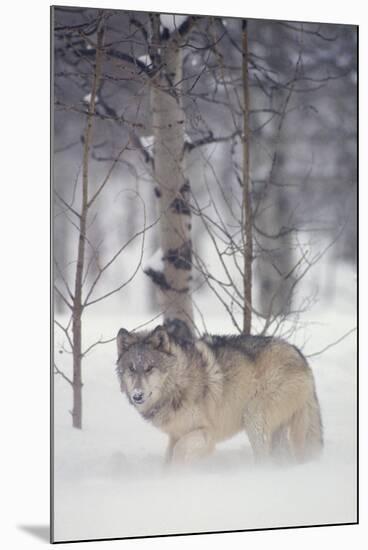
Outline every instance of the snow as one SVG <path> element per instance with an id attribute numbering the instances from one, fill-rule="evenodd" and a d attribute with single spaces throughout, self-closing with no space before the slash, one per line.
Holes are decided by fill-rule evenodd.
<path id="1" fill-rule="evenodd" d="M 189 143 L 193 143 L 193 141 L 191 137 L 185 132 L 184 134 L 184 138 L 185 142 L 191 144 Z"/>
<path id="2" fill-rule="evenodd" d="M 91 99 L 91 93 L 86 94 L 83 98 L 83 102 L 88 103 L 90 103 Z M 95 103 L 98 103 L 99 100 L 97 95 L 96 94 Z"/>
<path id="3" fill-rule="evenodd" d="M 175 30 L 186 20 L 188 16 L 184 15 L 165 14 L 161 14 L 160 17 L 162 26 L 166 28 L 171 32 Z"/>
<path id="4" fill-rule="evenodd" d="M 152 135 L 147 135 L 145 136 L 140 136 L 141 145 L 146 149 L 150 149 L 153 148 L 154 144 L 154 136 Z M 192 140 L 190 136 L 185 132 L 184 133 L 184 138 L 185 142 L 190 143 L 192 143 Z"/>
<path id="5" fill-rule="evenodd" d="M 154 136 L 152 135 L 149 135 L 145 136 L 140 136 L 140 140 L 143 147 L 145 148 L 149 148 L 153 147 L 154 143 Z"/>
<path id="6" fill-rule="evenodd" d="M 138 56 L 138 60 L 147 66 L 151 65 L 152 61 L 151 62 L 151 58 L 149 54 L 145 54 L 139 57 Z"/>
<path id="7" fill-rule="evenodd" d="M 166 436 L 143 420 L 120 392 L 115 373 L 116 352 L 114 343 L 97 347 L 86 359 L 84 365 L 84 426 L 82 432 L 71 428 L 71 394 L 69 385 L 59 377 L 55 376 L 55 537 L 57 541 L 177 533 L 247 529 L 270 527 L 356 522 L 356 349 L 354 332 L 338 344 L 309 360 L 313 369 L 324 422 L 325 450 L 320 461 L 288 467 L 257 466 L 253 464 L 251 451 L 246 435 L 240 434 L 219 446 L 212 457 L 190 468 L 165 468 L 163 460 L 166 444 Z M 356 325 L 354 272 L 345 265 L 334 273 L 336 290 L 334 297 L 321 299 L 303 317 L 303 329 L 297 332 L 294 339 L 307 355 L 315 353 L 347 332 Z M 131 311 L 112 315 L 92 313 L 86 320 L 87 339 L 116 334 L 120 326 L 134 327 L 148 319 Z M 226 319 L 212 313 L 206 321 L 211 332 L 228 332 Z M 57 365 L 70 375 L 70 357 L 66 354 L 57 355 L 58 346 L 62 339 L 61 334 L 55 334 Z"/>
<path id="8" fill-rule="evenodd" d="M 149 270 L 147 269 L 152 269 L 155 271 L 163 271 L 164 267 L 163 256 L 163 252 L 161 247 L 159 247 L 154 253 L 151 257 L 144 261 L 142 265 L 144 271 Z"/>

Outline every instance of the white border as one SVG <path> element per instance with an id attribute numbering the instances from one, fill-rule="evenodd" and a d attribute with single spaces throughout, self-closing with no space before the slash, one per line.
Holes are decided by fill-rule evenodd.
<path id="1" fill-rule="evenodd" d="M 3 349 L 1 360 L 2 376 L 0 405 L 3 428 L 1 434 L 1 542 L 4 548 L 30 549 L 42 546 L 46 543 L 17 527 L 21 525 L 47 525 L 49 518 L 49 411 L 49 144 L 49 2 L 19 0 L 15 3 L 6 2 L 2 7 L 1 120 L 0 133 L 2 137 L 1 204 L 1 301 Z M 367 301 L 367 292 L 363 286 L 367 279 L 366 256 L 363 249 L 367 226 L 364 206 L 367 202 L 367 105 L 367 41 L 368 19 L 361 1 L 337 2 L 332 0 L 299 2 L 287 0 L 242 3 L 232 0 L 214 5 L 210 0 L 129 0 L 125 2 L 113 0 L 85 0 L 81 2 L 59 2 L 64 5 L 184 12 L 260 18 L 293 19 L 356 24 L 360 24 L 360 80 L 361 88 L 360 117 L 362 121 L 360 137 L 360 185 L 361 237 L 360 276 L 361 310 Z M 136 548 L 221 548 L 228 544 L 234 549 L 248 547 L 255 549 L 271 546 L 275 549 L 332 547 L 339 548 L 363 548 L 367 533 L 367 440 L 366 419 L 368 415 L 364 388 L 368 387 L 366 373 L 367 353 L 362 344 L 360 361 L 361 411 L 361 525 L 336 527 L 161 539 L 88 543 L 97 548 L 110 548 L 123 544 L 125 549 Z M 360 329 L 361 335 L 368 334 L 367 324 L 362 314 Z"/>

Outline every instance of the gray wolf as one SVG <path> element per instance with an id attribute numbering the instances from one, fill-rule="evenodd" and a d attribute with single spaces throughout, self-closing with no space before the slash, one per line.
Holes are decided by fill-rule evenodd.
<path id="1" fill-rule="evenodd" d="M 166 457 L 167 462 L 187 463 L 210 454 L 218 443 L 244 430 L 248 437 L 257 462 L 286 459 L 303 463 L 321 453 L 323 443 L 321 415 L 312 372 L 301 352 L 295 347 L 280 339 L 272 337 L 247 335 L 231 336 L 214 336 L 206 335 L 200 338 L 179 338 L 167 325 L 157 327 L 151 332 L 130 332 L 120 328 L 117 337 L 118 356 L 117 371 L 121 389 L 142 417 L 167 434 L 169 441 Z"/>

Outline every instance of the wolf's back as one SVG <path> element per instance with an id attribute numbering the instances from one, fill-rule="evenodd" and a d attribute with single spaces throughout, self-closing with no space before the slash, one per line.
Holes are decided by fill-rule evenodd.
<path id="1" fill-rule="evenodd" d="M 240 352 L 250 359 L 255 360 L 263 350 L 265 350 L 271 343 L 276 341 L 276 339 L 268 336 L 248 335 L 205 335 L 202 339 L 211 349 L 216 356 L 222 355 L 220 353 L 226 350 L 231 351 L 231 350 Z"/>
<path id="2" fill-rule="evenodd" d="M 234 371 L 235 380 L 232 376 L 228 377 L 236 381 L 235 393 L 240 385 L 245 388 L 244 395 L 249 401 L 246 407 L 246 415 L 248 423 L 263 422 L 269 431 L 270 440 L 280 430 L 287 434 L 291 449 L 298 461 L 303 462 L 319 454 L 323 446 L 323 437 L 320 407 L 316 393 L 313 374 L 306 359 L 298 348 L 279 338 L 263 336 L 240 335 L 238 336 L 205 336 L 204 339 L 224 371 Z"/>

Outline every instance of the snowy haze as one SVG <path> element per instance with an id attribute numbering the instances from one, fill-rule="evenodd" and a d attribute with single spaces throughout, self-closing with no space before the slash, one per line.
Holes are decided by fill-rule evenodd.
<path id="1" fill-rule="evenodd" d="M 231 530 L 303 525 L 356 522 L 356 337 L 353 333 L 337 345 L 310 359 L 315 376 L 322 412 L 325 436 L 324 456 L 318 461 L 286 468 L 254 466 L 247 436 L 242 433 L 218 446 L 212 457 L 191 468 L 166 470 L 163 463 L 167 437 L 143 420 L 120 392 L 115 372 L 116 351 L 114 342 L 94 349 L 84 362 L 84 428 L 80 432 L 71 427 L 71 393 L 69 385 L 59 377 L 55 376 L 55 537 L 56 541 L 178 533 Z M 294 334 L 294 340 L 307 355 L 317 352 L 356 326 L 355 274 L 352 268 L 342 265 L 335 273 L 335 300 L 321 299 L 303 318 L 303 329 Z M 107 315 L 102 312 L 85 318 L 86 340 L 115 335 L 120 325 L 131 329 L 147 319 L 133 314 Z M 231 328 L 223 317 L 214 314 L 206 321 L 212 333 L 231 332 Z M 55 354 L 59 365 L 70 374 L 70 356 L 58 353 L 63 339 L 61 334 L 55 333 Z M 304 286 L 304 292 L 311 290 Z"/>
<path id="2" fill-rule="evenodd" d="M 247 436 L 242 433 L 218 446 L 212 457 L 191 468 L 165 470 L 163 462 L 167 437 L 142 419 L 121 393 L 115 372 L 116 352 L 115 341 L 94 348 L 83 360 L 83 431 L 71 428 L 72 390 L 60 375 L 54 375 L 54 503 L 55 537 L 56 541 L 352 522 L 356 521 L 356 256 L 356 27 L 301 24 L 299 31 L 276 22 L 252 20 L 248 30 L 252 67 L 249 72 L 251 97 L 250 173 L 257 214 L 254 239 L 253 306 L 259 312 L 265 287 L 263 253 L 284 250 L 284 241 L 265 244 L 259 236 L 286 233 L 292 257 L 282 272 L 288 280 L 300 278 L 287 322 L 267 328 L 300 347 L 307 356 L 328 348 L 310 359 L 321 404 L 325 435 L 325 452 L 319 461 L 287 468 L 255 467 Z M 105 44 L 112 44 L 122 56 L 139 60 L 139 72 L 124 68 L 105 52 L 103 66 L 104 81 L 97 98 L 97 113 L 104 115 L 94 123 L 89 175 L 89 196 L 99 189 L 121 147 L 130 143 L 88 214 L 83 297 L 98 278 L 82 317 L 83 351 L 100 339 L 113 340 L 119 328 L 153 328 L 163 320 L 157 294 L 143 268 L 161 269 L 164 251 L 160 249 L 159 210 L 150 160 L 154 152 L 150 88 L 141 73 L 142 64 L 152 66 L 151 52 L 139 28 L 148 24 L 147 13 L 115 11 L 106 18 Z M 235 333 L 229 312 L 242 324 L 243 283 L 240 229 L 243 218 L 243 195 L 237 176 L 243 162 L 241 140 L 227 138 L 243 125 L 239 102 L 242 57 L 240 52 L 241 20 L 227 19 L 216 39 L 204 18 L 185 44 L 183 59 L 184 111 L 183 139 L 193 145 L 210 136 L 226 140 L 186 149 L 183 167 L 191 186 L 193 261 L 192 295 L 198 332 Z M 64 10 L 55 8 L 55 24 L 55 41 L 54 71 L 56 108 L 54 112 L 54 231 L 55 285 L 67 293 L 74 288 L 78 233 L 72 211 L 81 208 L 83 141 L 86 120 L 79 112 L 91 98 L 91 59 L 69 47 L 69 31 L 80 41 L 79 25 L 90 24 L 97 10 Z M 71 379 L 72 359 L 66 336 L 55 326 L 55 365 Z M 260 198 L 271 182 L 279 191 L 270 203 L 284 211 L 276 221 L 268 203 L 258 209 Z M 174 32 L 186 18 L 165 14 L 160 15 L 161 31 Z M 72 333 L 64 302 L 55 294 L 55 313 L 58 321 Z M 288 90 L 295 77 L 303 49 L 300 77 L 291 96 Z M 262 332 L 264 319 L 253 317 L 252 333 Z M 134 122 L 134 133 L 121 119 Z M 267 266 L 273 265 L 273 254 L 267 255 Z M 111 119 L 111 111 L 118 115 L 118 125 Z M 81 77 L 70 75 L 72 65 Z M 228 273 L 234 285 L 229 294 Z M 209 53 L 215 44 L 219 55 Z M 115 295 L 109 293 L 127 283 Z M 261 217 L 269 209 L 269 220 Z M 204 220 L 211 220 L 210 230 Z"/>

